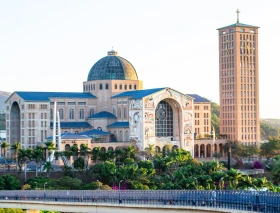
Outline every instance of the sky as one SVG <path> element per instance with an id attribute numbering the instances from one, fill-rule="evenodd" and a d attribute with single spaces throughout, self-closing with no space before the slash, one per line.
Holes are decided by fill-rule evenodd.
<path id="1" fill-rule="evenodd" d="M 236 23 L 236 9 L 240 10 L 240 23 L 259 26 L 259 52 L 260 118 L 280 118 L 280 101 L 277 94 L 280 71 L 277 67 L 279 58 L 280 10 L 280 0 L 265 1 L 261 0 L 236 0 L 232 1 L 218 0 L 128 0 L 50 0 L 46 1 L 34 0 L 0 0 L 0 90 L 9 92 L 22 91 L 82 92 L 82 86 L 95 62 L 106 56 L 108 51 L 114 49 L 122 57 L 130 61 L 137 71 L 139 80 L 143 81 L 144 89 L 165 87 L 169 87 L 185 94 L 197 94 L 219 104 L 219 83 L 218 28 Z"/>

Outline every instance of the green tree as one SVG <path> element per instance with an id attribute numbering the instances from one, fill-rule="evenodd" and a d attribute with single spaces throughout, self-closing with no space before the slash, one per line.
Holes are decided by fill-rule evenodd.
<path id="1" fill-rule="evenodd" d="M 55 170 L 54 169 L 51 162 L 49 161 L 47 161 L 43 163 L 43 169 L 42 170 L 47 172 L 47 177 L 49 177 L 51 172 Z"/>
<path id="2" fill-rule="evenodd" d="M 102 147 L 94 147 L 91 152 L 93 153 L 91 153 L 92 155 L 92 160 L 95 160 L 95 162 L 97 165 L 100 158 L 101 148 Z"/>
<path id="3" fill-rule="evenodd" d="M 145 152 L 147 153 L 149 161 L 150 160 L 152 160 L 155 153 L 155 151 L 154 144 L 148 144 L 148 147 L 145 148 Z"/>
<path id="4" fill-rule="evenodd" d="M 45 159 L 47 162 L 49 155 L 50 151 L 55 151 L 56 149 L 55 145 L 52 141 L 48 141 L 46 143 L 45 141 L 46 154 Z"/>
<path id="5" fill-rule="evenodd" d="M 18 142 L 16 142 L 12 144 L 11 149 L 15 152 L 16 166 L 16 172 L 18 169 L 18 152 L 21 147 L 21 144 Z"/>
<path id="6" fill-rule="evenodd" d="M 36 178 L 38 175 L 38 168 L 39 164 L 41 169 L 42 165 L 41 167 L 42 162 L 43 158 L 44 160 L 44 150 L 42 146 L 36 146 L 36 148 L 34 150 L 33 149 L 31 154 L 32 160 L 33 158 L 36 163 Z"/>
<path id="7" fill-rule="evenodd" d="M 0 190 L 16 190 L 20 188 L 20 182 L 16 177 L 8 175 L 4 175 L 0 177 Z"/>
<path id="8" fill-rule="evenodd" d="M 278 150 L 279 152 L 280 146 L 280 140 L 279 138 L 271 137 L 267 143 L 262 143 L 260 147 L 260 152 L 261 156 L 263 156 L 267 158 L 268 161 L 269 159 L 274 157 L 277 153 Z"/>
<path id="9" fill-rule="evenodd" d="M 211 102 L 211 123 L 213 126 L 215 130 L 215 134 L 218 135 L 220 134 L 220 107 L 217 103 L 213 102 Z"/>
<path id="10" fill-rule="evenodd" d="M 89 154 L 91 149 L 89 148 L 87 144 L 81 144 L 80 149 L 80 155 L 83 157 L 84 161 L 84 170 L 85 172 L 88 168 L 88 164 Z"/>
<path id="11" fill-rule="evenodd" d="M 279 131 L 280 129 L 279 128 L 263 122 L 260 122 L 261 138 L 264 139 L 264 140 L 269 138 L 270 137 L 276 137 L 276 138 L 280 136 Z"/>
<path id="12" fill-rule="evenodd" d="M 6 157 L 6 153 L 8 146 L 9 148 L 9 143 L 5 141 L 3 143 L 2 141 L 1 148 L 2 149 L 4 153 L 3 154 L 4 157 Z"/>
<path id="13" fill-rule="evenodd" d="M 33 151 L 29 148 L 27 149 L 19 149 L 18 152 L 18 158 L 20 166 L 20 169 L 21 171 L 23 164 L 24 166 L 25 179 L 24 177 L 25 183 L 27 178 L 25 177 L 27 176 L 26 169 L 26 165 L 27 161 L 31 160 L 32 152 Z"/>

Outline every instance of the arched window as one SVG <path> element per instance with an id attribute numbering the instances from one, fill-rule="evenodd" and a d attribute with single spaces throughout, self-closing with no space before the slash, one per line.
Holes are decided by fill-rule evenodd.
<path id="1" fill-rule="evenodd" d="M 116 115 L 116 110 L 117 109 L 113 108 L 113 114 Z"/>
<path id="2" fill-rule="evenodd" d="M 115 84 L 115 89 L 117 89 L 117 84 Z"/>
<path id="3" fill-rule="evenodd" d="M 119 107 L 118 112 L 118 117 L 121 118 L 121 109 Z"/>
<path id="4" fill-rule="evenodd" d="M 93 84 L 93 90 L 95 90 L 95 84 Z"/>
<path id="5" fill-rule="evenodd" d="M 94 115 L 94 109 L 90 109 L 90 116 Z"/>
<path id="6" fill-rule="evenodd" d="M 121 130 L 119 133 L 119 141 L 122 142 L 123 140 L 123 132 Z"/>
<path id="7" fill-rule="evenodd" d="M 68 151 L 70 149 L 70 145 L 68 144 L 66 144 L 65 147 L 65 151 Z"/>
<path id="8" fill-rule="evenodd" d="M 69 114 L 69 119 L 74 119 L 74 109 L 70 109 Z"/>
<path id="9" fill-rule="evenodd" d="M 106 84 L 106 90 L 110 89 L 109 88 L 109 84 L 107 82 Z"/>
<path id="10" fill-rule="evenodd" d="M 160 101 L 160 102 L 157 106 L 155 113 L 156 114 L 155 125 L 155 129 L 156 137 L 168 137 L 173 136 L 173 112 L 172 108 L 169 103 L 168 103 L 165 101 Z M 184 131 L 191 131 L 190 127 L 185 127 Z"/>
<path id="11" fill-rule="evenodd" d="M 132 85 L 130 83 L 129 87 L 130 91 L 132 89 Z"/>
<path id="12" fill-rule="evenodd" d="M 64 117 L 63 109 L 59 109 L 59 114 L 61 121 L 62 119 L 63 121 Z"/>
<path id="13" fill-rule="evenodd" d="M 134 90 L 138 89 L 137 88 L 136 83 L 134 86 Z"/>
<path id="14" fill-rule="evenodd" d="M 119 87 L 120 90 L 122 90 L 122 84 L 120 84 Z"/>
<path id="15" fill-rule="evenodd" d="M 103 89 L 103 85 L 101 83 L 99 86 L 100 91 L 101 90 Z"/>
<path id="16" fill-rule="evenodd" d="M 127 116 L 127 111 L 125 107 L 124 109 L 124 115 L 123 115 L 125 119 Z"/>
<path id="17" fill-rule="evenodd" d="M 84 119 L 84 109 L 80 109 L 80 119 Z"/>
<path id="18" fill-rule="evenodd" d="M 124 90 L 127 90 L 127 85 L 125 83 L 124 88 Z"/>
<path id="19" fill-rule="evenodd" d="M 127 130 L 125 133 L 125 139 L 127 143 L 129 140 L 129 132 Z"/>

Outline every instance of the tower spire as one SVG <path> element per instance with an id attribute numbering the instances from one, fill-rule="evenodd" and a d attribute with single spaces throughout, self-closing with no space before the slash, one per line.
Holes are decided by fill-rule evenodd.
<path id="1" fill-rule="evenodd" d="M 239 23 L 239 14 L 240 12 L 238 8 L 236 12 L 237 14 L 237 23 Z"/>

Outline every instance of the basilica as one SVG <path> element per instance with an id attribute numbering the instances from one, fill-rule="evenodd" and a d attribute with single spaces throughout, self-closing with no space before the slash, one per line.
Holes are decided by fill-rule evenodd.
<path id="1" fill-rule="evenodd" d="M 54 117 L 58 111 L 60 123 L 62 150 L 65 150 L 74 144 L 87 144 L 89 148 L 102 147 L 103 151 L 110 150 L 131 145 L 141 151 L 151 144 L 158 150 L 162 150 L 166 145 L 170 145 L 174 148 L 182 148 L 189 151 L 194 155 L 194 137 L 198 130 L 194 125 L 194 108 L 196 96 L 185 94 L 168 87 L 147 89 L 143 89 L 143 82 L 139 80 L 136 70 L 129 61 L 119 56 L 116 51 L 110 50 L 107 55 L 96 62 L 89 71 L 87 79 L 83 84 L 83 92 L 37 92 L 15 91 L 6 101 L 6 111 L 7 141 L 10 145 L 16 142 L 20 142 L 23 148 L 33 148 L 52 139 L 54 125 L 58 125 L 54 121 Z M 209 122 L 203 132 L 210 133 Z M 202 101 L 209 105 L 207 113 L 210 112 L 210 100 Z"/>

